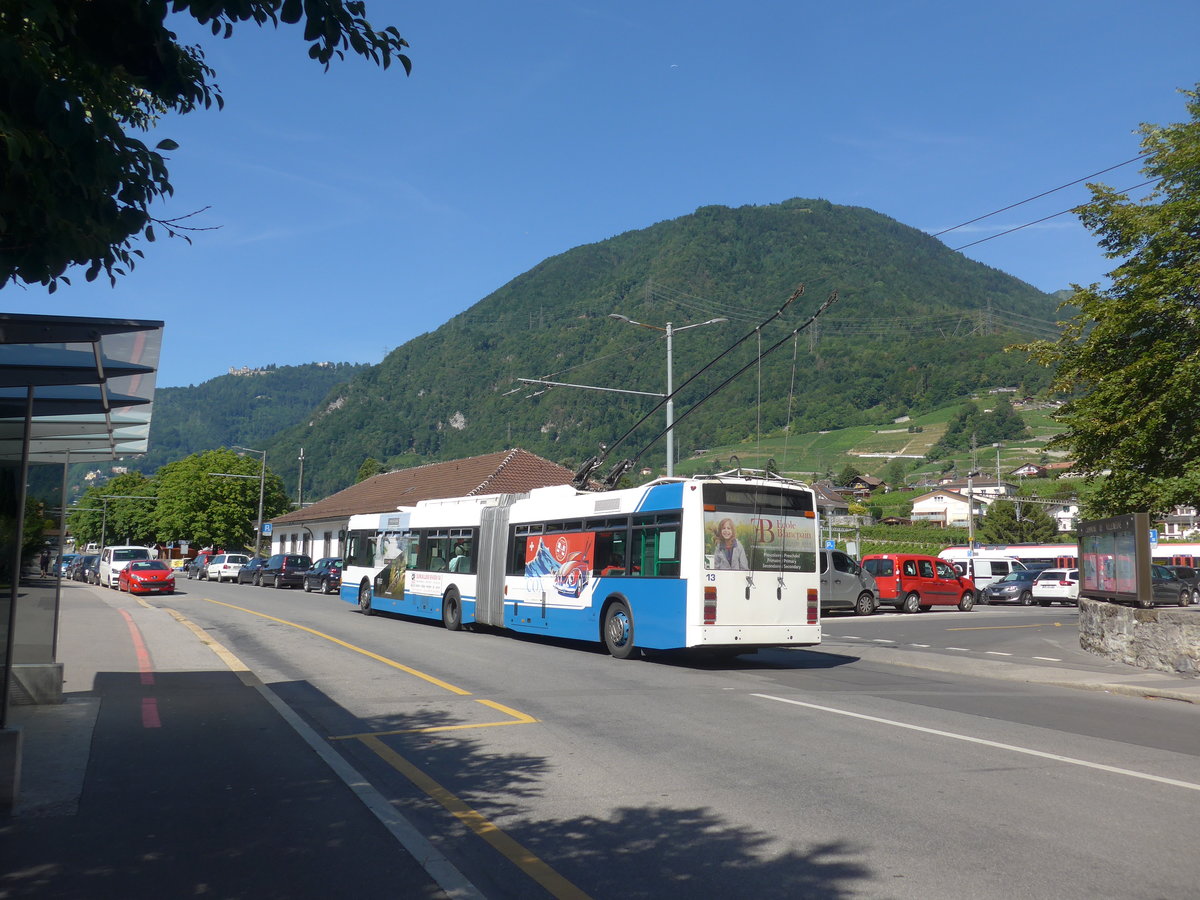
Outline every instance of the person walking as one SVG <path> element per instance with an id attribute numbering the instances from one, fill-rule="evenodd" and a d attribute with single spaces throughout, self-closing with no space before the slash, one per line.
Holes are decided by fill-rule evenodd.
<path id="1" fill-rule="evenodd" d="M 50 563 L 50 553 L 49 548 L 43 548 L 39 557 L 40 569 L 40 573 L 43 578 L 47 576 Z"/>

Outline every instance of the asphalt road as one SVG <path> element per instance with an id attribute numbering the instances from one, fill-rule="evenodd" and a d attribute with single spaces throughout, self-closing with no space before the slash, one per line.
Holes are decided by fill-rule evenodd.
<path id="1" fill-rule="evenodd" d="M 983 672 L 1016 658 L 1037 665 L 1108 665 L 1072 648 L 1074 610 L 985 608 L 973 612 L 826 618 L 827 643 L 819 650 L 773 650 L 718 666 L 671 653 L 640 661 L 617 662 L 596 648 L 489 632 L 448 632 L 436 625 L 382 616 L 367 617 L 333 596 L 183 581 L 180 594 L 149 601 L 178 610 L 243 662 L 421 832 L 487 897 L 659 897 L 677 892 L 699 897 L 1072 898 L 1167 898 L 1195 896 L 1200 864 L 1195 848 L 1200 804 L 1200 708 L 890 664 L 855 649 L 878 645 L 967 659 Z"/>

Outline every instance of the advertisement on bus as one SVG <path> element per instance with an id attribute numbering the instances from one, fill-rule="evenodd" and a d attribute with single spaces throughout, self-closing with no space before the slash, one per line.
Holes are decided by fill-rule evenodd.
<path id="1" fill-rule="evenodd" d="M 754 514 L 716 510 L 705 510 L 705 568 L 712 570 L 737 570 L 815 572 L 816 558 L 815 519 L 790 516 Z"/>
<path id="2" fill-rule="evenodd" d="M 531 583 L 550 587 L 562 597 L 579 598 L 589 583 L 594 555 L 595 535 L 591 532 L 577 532 L 554 535 L 532 536 L 526 540 L 525 569 L 527 590 Z"/>

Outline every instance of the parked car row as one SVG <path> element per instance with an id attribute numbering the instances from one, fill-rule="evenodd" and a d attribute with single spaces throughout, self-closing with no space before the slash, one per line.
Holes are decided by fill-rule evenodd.
<path id="1" fill-rule="evenodd" d="M 234 580 L 239 584 L 249 584 L 279 588 L 300 586 L 306 591 L 319 590 L 323 593 L 337 593 L 340 589 L 342 561 L 341 557 L 328 557 L 317 560 L 315 564 L 309 556 L 300 554 L 277 554 L 267 558 L 255 558 L 249 560 L 239 568 Z"/>

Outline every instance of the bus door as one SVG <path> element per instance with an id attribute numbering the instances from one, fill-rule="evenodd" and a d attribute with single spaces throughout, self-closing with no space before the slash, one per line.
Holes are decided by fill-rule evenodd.
<path id="1" fill-rule="evenodd" d="M 499 505 L 486 507 L 481 510 L 480 534 L 476 555 L 478 563 L 476 593 L 475 621 L 482 624 L 504 626 L 504 605 L 505 565 L 507 553 L 508 526 L 512 504 L 518 497 L 511 495 L 501 496 Z"/>

